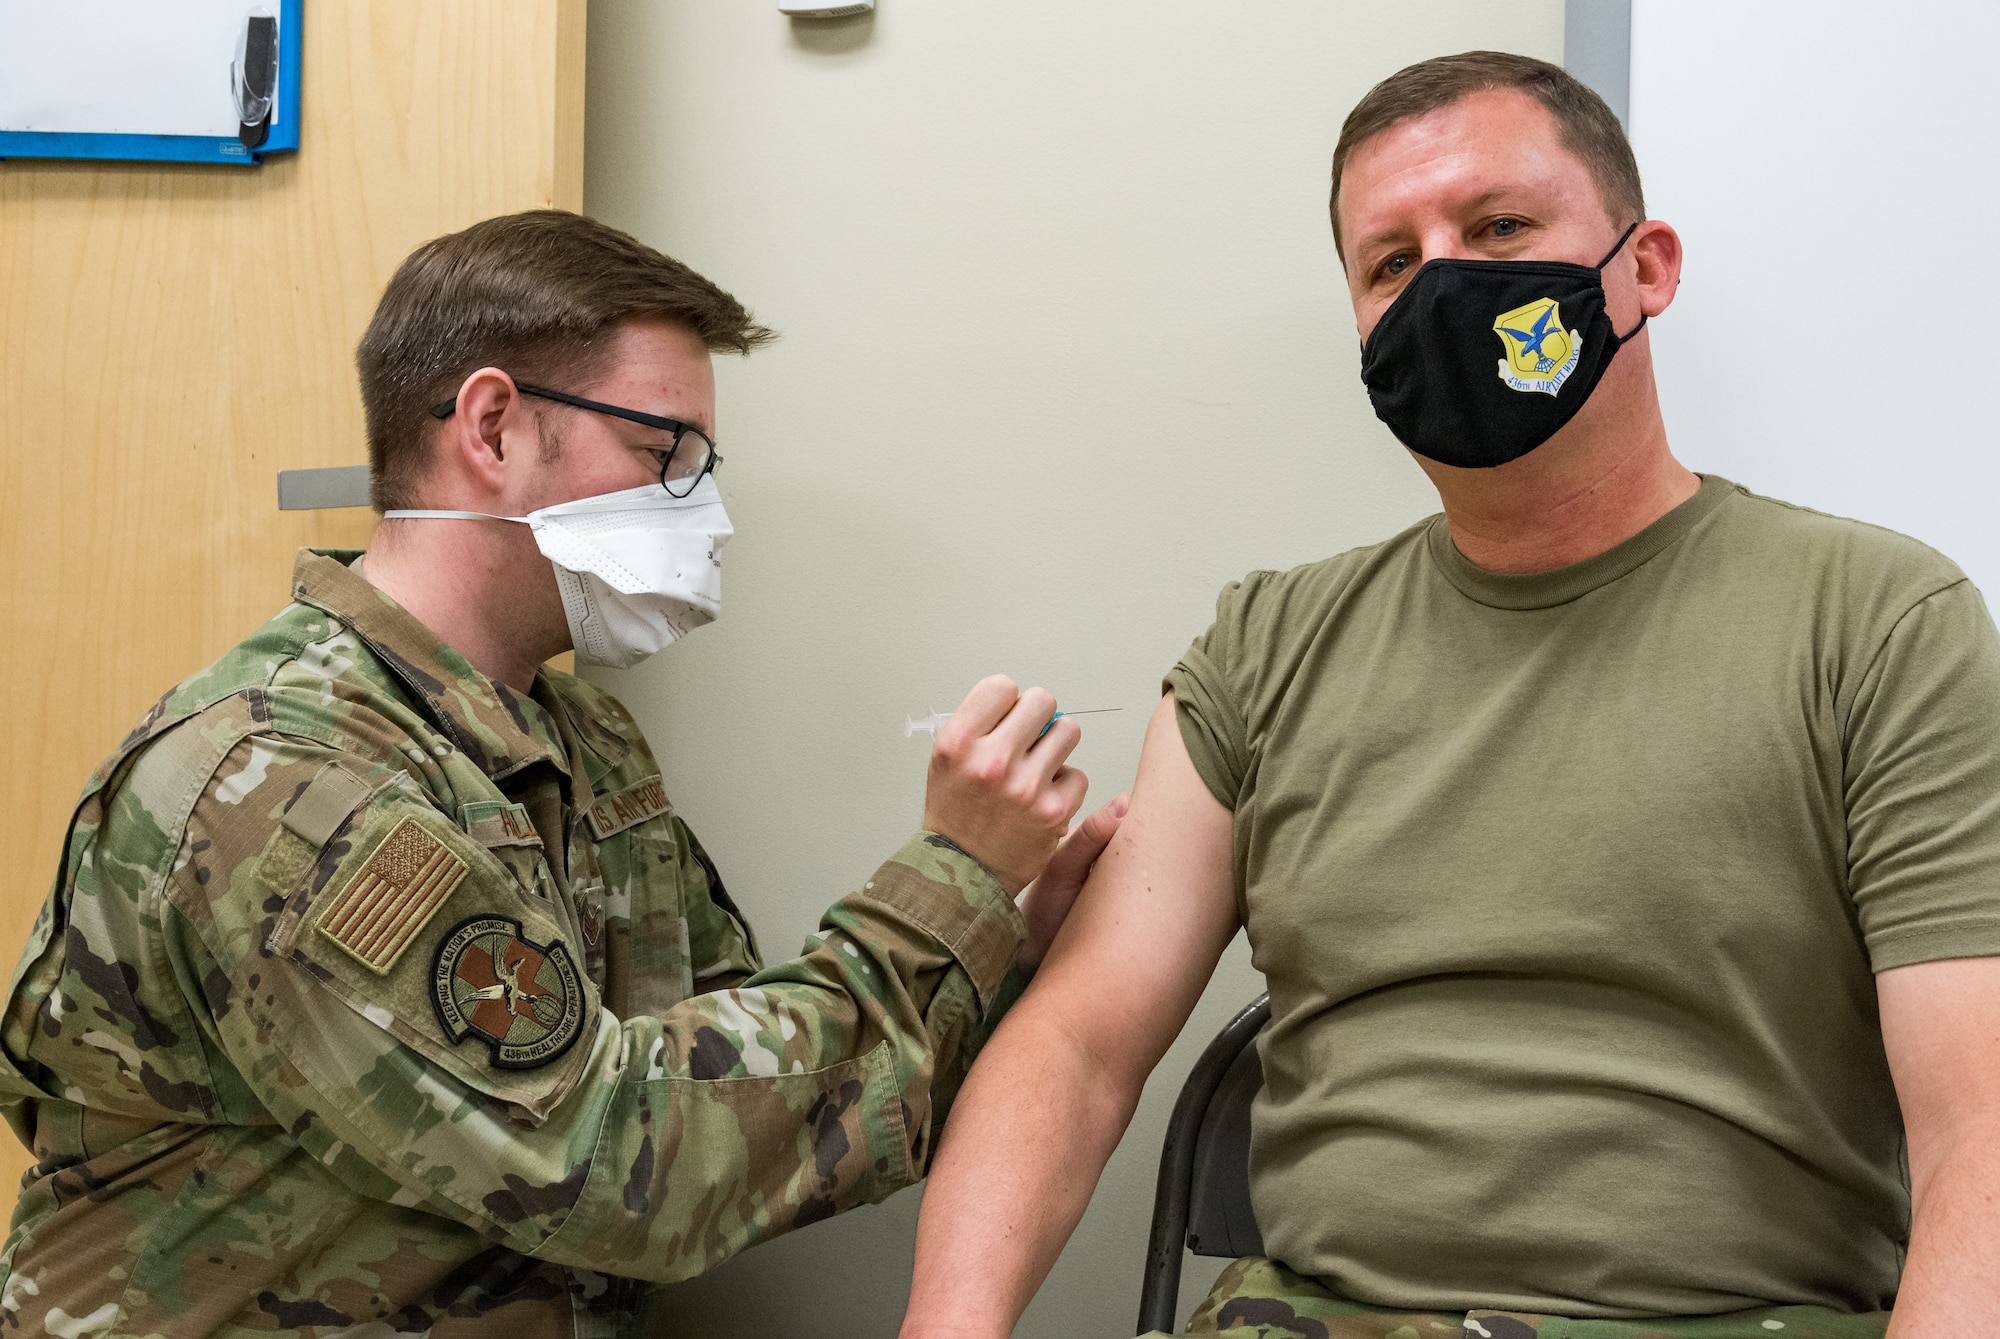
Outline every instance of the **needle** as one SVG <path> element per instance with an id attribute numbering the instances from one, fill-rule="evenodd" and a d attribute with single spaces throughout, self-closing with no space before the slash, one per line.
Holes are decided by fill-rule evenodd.
<path id="1" fill-rule="evenodd" d="M 904 732 L 906 738 L 921 730 L 933 734 L 954 713 L 940 713 L 933 711 L 928 716 L 921 718 L 906 716 Z M 1118 712 L 1123 708 L 1101 708 L 1070 711 L 1058 711 L 1037 735 L 1038 739 L 1048 731 L 1058 719 L 1069 716 Z"/>

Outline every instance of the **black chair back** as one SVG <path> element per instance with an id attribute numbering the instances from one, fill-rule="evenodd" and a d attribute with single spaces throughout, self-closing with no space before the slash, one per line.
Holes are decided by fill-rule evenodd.
<path id="1" fill-rule="evenodd" d="M 1254 999 L 1219 1032 L 1195 1064 L 1176 1102 L 1163 1144 L 1137 1333 L 1175 1329 L 1183 1247 L 1199 1255 L 1232 1258 L 1263 1255 L 1262 1239 L 1250 1207 L 1248 1169 L 1250 1103 L 1262 1085 L 1261 1067 L 1253 1041 L 1271 1017 L 1268 993 Z"/>

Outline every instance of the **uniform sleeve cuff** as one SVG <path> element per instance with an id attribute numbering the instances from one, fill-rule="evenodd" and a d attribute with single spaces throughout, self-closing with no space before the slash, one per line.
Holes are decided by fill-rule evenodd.
<path id="1" fill-rule="evenodd" d="M 1925 925 L 1866 937 L 1872 972 L 1877 974 L 1899 967 L 1950 958 L 2000 956 L 2000 921 L 1988 915 L 1955 916 L 1939 924 Z"/>
<path id="2" fill-rule="evenodd" d="M 877 870 L 860 897 L 886 905 L 933 937 L 967 970 L 984 1010 L 991 1007 L 1000 983 L 1012 966 L 1025 932 L 1025 923 L 1012 898 L 984 866 L 945 837 L 925 831 L 912 838 Z"/>

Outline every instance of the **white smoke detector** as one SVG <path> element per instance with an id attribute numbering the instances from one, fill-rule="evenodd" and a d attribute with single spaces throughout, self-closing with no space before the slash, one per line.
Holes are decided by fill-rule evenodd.
<path id="1" fill-rule="evenodd" d="M 870 12 L 874 7 L 874 0 L 847 0 L 831 3 L 826 0 L 779 0 L 778 7 L 781 13 L 794 17 L 825 18 L 845 17 Z"/>

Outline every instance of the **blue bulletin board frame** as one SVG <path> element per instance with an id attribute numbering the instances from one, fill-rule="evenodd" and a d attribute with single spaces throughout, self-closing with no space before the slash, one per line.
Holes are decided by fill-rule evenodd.
<path id="1" fill-rule="evenodd" d="M 157 161 L 255 166 L 268 154 L 298 150 L 299 141 L 303 0 L 279 0 L 277 113 L 264 144 L 251 151 L 235 137 L 18 131 L 0 131 L 0 159 L 11 158 Z"/>

